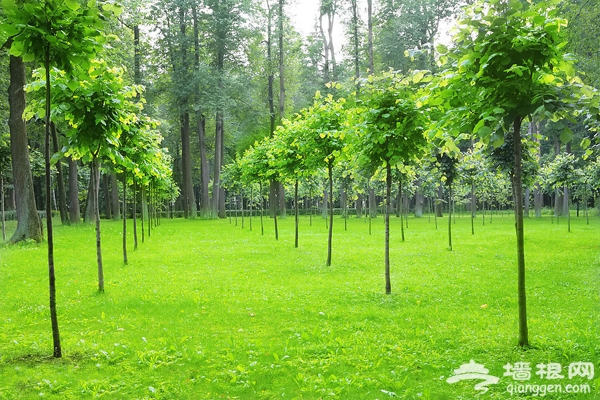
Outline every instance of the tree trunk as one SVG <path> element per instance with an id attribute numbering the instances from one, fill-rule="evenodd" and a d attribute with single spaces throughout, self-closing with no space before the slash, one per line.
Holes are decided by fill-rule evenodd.
<path id="1" fill-rule="evenodd" d="M 295 216 L 295 248 L 298 248 L 299 242 L 299 224 L 298 193 L 298 179 L 295 180 L 294 194 Z"/>
<path id="2" fill-rule="evenodd" d="M 371 218 L 375 218 L 377 215 L 377 202 L 374 189 L 373 188 L 369 188 L 368 193 L 369 212 Z"/>
<path id="3" fill-rule="evenodd" d="M 217 218 L 219 216 L 220 194 L 220 176 L 222 161 L 222 151 L 221 153 L 223 138 L 223 112 L 219 109 L 216 113 L 215 147 L 213 182 L 212 199 L 212 214 L 213 218 Z"/>
<path id="4" fill-rule="evenodd" d="M 330 160 L 328 167 L 329 189 L 329 214 L 330 212 L 329 221 L 328 244 L 327 266 L 331 266 L 332 250 L 332 243 L 333 223 L 334 219 L 333 210 L 333 166 Z"/>
<path id="5" fill-rule="evenodd" d="M 521 124 L 522 121 L 520 117 L 516 117 L 514 121 L 513 141 L 514 143 L 514 178 L 513 185 L 514 189 L 515 215 L 515 220 L 517 244 L 518 278 L 518 297 L 519 319 L 519 346 L 528 346 L 528 329 L 527 324 L 526 301 L 525 268 L 524 245 L 523 206 L 522 167 L 522 153 L 520 136 Z"/>
<path id="6" fill-rule="evenodd" d="M 110 219 L 112 219 L 112 201 L 110 192 L 109 187 L 109 177 L 107 174 L 103 174 L 101 178 L 102 182 L 102 191 L 104 195 L 105 218 Z"/>
<path id="7" fill-rule="evenodd" d="M 440 185 L 438 188 L 438 198 L 436 199 L 435 206 L 435 212 L 437 217 L 442 217 L 443 215 L 443 208 L 442 204 L 443 194 L 443 187 Z"/>
<path id="8" fill-rule="evenodd" d="M 56 295 L 55 272 L 54 257 L 53 234 L 53 227 L 50 192 L 51 190 L 51 167 L 50 163 L 51 159 L 50 148 L 51 126 L 51 92 L 50 69 L 50 52 L 49 47 L 46 47 L 45 56 L 46 99 L 45 145 L 44 147 L 45 169 L 46 199 L 46 216 L 48 258 L 49 286 L 49 304 L 51 319 L 53 342 L 53 356 L 56 358 L 62 358 L 62 350 L 60 338 L 56 305 Z"/>
<path id="9" fill-rule="evenodd" d="M 93 199 L 92 204 L 93 213 L 95 217 L 96 245 L 98 275 L 98 291 L 102 294 L 104 291 L 104 281 L 103 266 L 101 246 L 101 240 L 100 217 L 98 204 L 99 186 L 98 182 L 99 172 L 99 162 L 96 156 L 94 155 L 91 166 L 92 194 Z"/>
<path id="10" fill-rule="evenodd" d="M 453 250 L 452 243 L 452 206 L 451 206 L 453 194 L 452 186 L 451 183 L 448 187 L 449 194 L 448 195 L 449 200 L 448 201 L 449 206 L 448 207 L 448 238 L 449 250 L 451 251 Z"/>
<path id="11" fill-rule="evenodd" d="M 528 186 L 525 190 L 524 197 L 524 216 L 525 218 L 529 218 L 530 204 L 530 189 Z"/>
<path id="12" fill-rule="evenodd" d="M 138 247 L 137 222 L 137 185 L 136 180 L 134 175 L 133 178 L 133 199 L 132 206 L 133 226 L 134 248 L 135 251 Z"/>
<path id="13" fill-rule="evenodd" d="M 277 216 L 277 212 L 275 212 L 273 217 L 274 219 L 275 238 L 277 241 L 279 236 L 278 233 L 278 225 Z M 272 182 L 271 182 L 272 184 L 274 183 Z"/>
<path id="14" fill-rule="evenodd" d="M 357 0 L 351 0 L 351 30 L 353 51 L 354 73 L 354 77 L 357 81 L 360 77 L 360 51 L 359 28 L 359 18 Z"/>
<path id="15" fill-rule="evenodd" d="M 286 202 L 285 189 L 282 183 L 281 182 L 277 182 L 278 191 L 277 200 L 278 198 L 278 203 L 280 214 L 282 217 L 286 217 L 287 211 Z"/>
<path id="16" fill-rule="evenodd" d="M 386 190 L 385 213 L 385 254 L 384 258 L 385 266 L 385 284 L 386 294 L 391 294 L 391 278 L 390 273 L 389 250 L 389 222 L 391 202 L 391 188 L 392 182 L 391 167 L 389 163 L 386 163 Z"/>
<path id="17" fill-rule="evenodd" d="M 182 169 L 184 182 L 183 189 L 183 198 L 184 214 L 190 218 L 195 219 L 197 216 L 197 211 L 193 183 L 191 154 L 190 141 L 190 128 L 189 113 L 185 112 L 182 116 L 181 120 L 182 124 L 181 129 L 182 155 Z"/>
<path id="18" fill-rule="evenodd" d="M 111 202 L 112 204 L 111 208 L 113 212 L 112 215 L 112 219 L 115 221 L 120 221 L 121 219 L 120 201 L 119 197 L 118 184 L 119 184 L 116 172 L 112 170 L 110 175 L 111 185 Z"/>
<path id="19" fill-rule="evenodd" d="M 423 209 L 425 200 L 422 189 L 422 183 L 419 179 L 419 181 L 417 181 L 417 185 L 415 195 L 415 210 L 414 214 L 415 218 L 422 218 L 423 216 Z"/>
<path id="20" fill-rule="evenodd" d="M 92 165 L 90 165 L 90 176 L 88 188 L 86 207 L 85 218 L 84 217 L 85 222 L 90 224 L 95 222 L 95 218 L 96 210 L 98 207 L 97 198 L 94 193 L 99 191 L 99 185 L 100 175 L 95 176 L 91 175 L 94 171 L 99 174 L 99 169 L 94 169 Z"/>
<path id="21" fill-rule="evenodd" d="M 37 211 L 29 154 L 28 140 L 25 122 L 22 117 L 25 106 L 25 95 L 24 88 L 26 81 L 25 67 L 21 59 L 10 55 L 10 82 L 8 93 L 10 111 L 9 122 L 14 192 L 16 201 L 17 228 L 9 241 L 13 243 L 27 239 L 32 239 L 39 243 L 43 240 L 42 223 Z"/>
<path id="22" fill-rule="evenodd" d="M 476 216 L 476 203 L 475 188 L 475 184 L 476 183 L 472 182 L 471 187 L 471 227 L 472 235 L 474 235 L 474 220 Z"/>
<path id="23" fill-rule="evenodd" d="M 356 218 L 360 218 L 362 217 L 363 207 L 363 194 L 359 194 L 357 195 L 356 206 Z"/>
<path id="24" fill-rule="evenodd" d="M 368 36 L 368 42 L 367 46 L 368 48 L 369 70 L 369 74 L 374 74 L 374 66 L 373 43 L 373 35 L 372 12 L 372 0 L 367 0 L 367 14 Z"/>
<path id="25" fill-rule="evenodd" d="M 69 166 L 69 215 L 70 223 L 80 223 L 81 221 L 79 198 L 78 168 L 78 162 L 70 157 L 68 158 Z"/>
<path id="26" fill-rule="evenodd" d="M 403 204 L 402 197 L 402 183 L 400 180 L 399 184 L 398 203 L 398 209 L 400 217 L 401 227 L 401 239 L 403 243 L 405 241 L 404 226 L 404 214 L 402 208 L 402 202 Z"/>
<path id="27" fill-rule="evenodd" d="M 144 222 L 145 220 L 148 216 L 148 209 L 146 191 L 146 185 L 142 185 L 141 190 L 141 240 L 143 244 L 145 240 L 145 231 Z"/>
<path id="28" fill-rule="evenodd" d="M 124 265 L 128 265 L 127 254 L 127 194 L 126 189 L 127 175 L 124 171 L 123 176 L 123 184 L 122 182 L 123 190 L 123 239 L 122 237 L 123 245 L 123 255 Z"/>
<path id="29" fill-rule="evenodd" d="M 208 160 L 206 151 L 205 128 L 206 119 L 203 114 L 199 113 L 198 120 L 198 131 L 200 151 L 201 171 L 201 199 L 200 210 L 201 218 L 205 219 L 209 218 L 210 214 L 209 189 L 210 173 Z"/>
<path id="30" fill-rule="evenodd" d="M 4 197 L 5 199 L 4 184 L 4 176 L 3 171 L 0 171 L 0 194 L 1 220 L 2 236 L 2 240 L 6 242 L 5 216 L 5 202 Z"/>
<path id="31" fill-rule="evenodd" d="M 57 175 L 58 199 L 58 206 L 59 212 L 61 219 L 61 224 L 66 224 L 69 222 L 67 214 L 66 197 L 66 192 L 64 182 L 64 177 L 62 165 L 62 158 L 58 159 L 56 163 Z M 53 153 L 58 154 L 59 150 L 59 146 L 57 133 L 55 124 L 51 122 L 51 129 L 53 148 Z"/>

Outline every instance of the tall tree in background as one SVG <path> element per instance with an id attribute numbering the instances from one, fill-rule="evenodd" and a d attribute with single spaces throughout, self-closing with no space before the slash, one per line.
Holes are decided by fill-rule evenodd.
<path id="1" fill-rule="evenodd" d="M 17 227 L 10 240 L 12 243 L 27 239 L 32 239 L 38 242 L 43 241 L 42 223 L 37 212 L 29 154 L 29 148 L 26 124 L 22 116 L 25 108 L 25 95 L 24 88 L 26 81 L 26 72 L 22 58 L 10 55 L 10 83 L 8 93 L 10 112 L 9 121 L 13 180 L 16 202 Z"/>

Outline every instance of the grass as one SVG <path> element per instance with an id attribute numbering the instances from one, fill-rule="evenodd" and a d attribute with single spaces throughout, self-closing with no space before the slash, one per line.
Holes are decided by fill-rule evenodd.
<path id="1" fill-rule="evenodd" d="M 104 397 L 110 399 L 328 399 L 511 399 L 507 389 L 513 379 L 503 376 L 505 363 L 530 362 L 533 369 L 530 383 L 590 384 L 591 394 L 546 394 L 547 399 L 600 399 L 600 372 L 591 381 L 580 377 L 555 381 L 540 380 L 535 374 L 537 363 L 561 363 L 564 375 L 570 362 L 593 362 L 600 371 L 600 296 L 600 220 L 594 218 L 588 226 L 583 218 L 573 218 L 571 234 L 566 232 L 566 221 L 555 224 L 548 218 L 526 220 L 526 251 L 530 349 L 517 348 L 516 258 L 514 220 L 507 215 L 483 226 L 479 217 L 473 237 L 469 218 L 456 218 L 452 252 L 447 250 L 446 219 L 441 220 L 438 231 L 427 218 L 410 218 L 405 243 L 400 242 L 399 219 L 392 218 L 392 295 L 384 295 L 383 256 L 383 218 L 374 219 L 372 236 L 363 220 L 349 219 L 347 232 L 337 216 L 334 228 L 333 267 L 326 267 L 326 222 L 318 217 L 310 227 L 307 218 L 301 218 L 300 249 L 293 249 L 293 218 L 280 220 L 280 241 L 273 240 L 272 220 L 265 220 L 265 236 L 261 236 L 258 218 L 253 220 L 253 231 L 225 220 L 215 221 L 163 220 L 136 252 L 130 249 L 128 266 L 122 264 L 119 222 L 103 221 L 106 294 L 97 294 L 94 237 L 93 226 L 58 226 L 55 231 L 59 320 L 65 358 L 51 359 L 51 339 L 47 300 L 46 245 L 25 244 L 0 248 L 0 308 L 0 399 L 70 399 Z M 477 381 L 445 382 L 455 369 L 473 359 L 502 379 L 481 396 L 473 387 Z"/>

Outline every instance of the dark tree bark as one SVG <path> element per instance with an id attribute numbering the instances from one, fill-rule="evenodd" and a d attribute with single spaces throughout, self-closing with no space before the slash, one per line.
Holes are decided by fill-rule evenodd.
<path id="1" fill-rule="evenodd" d="M 521 126 L 522 121 L 521 117 L 516 117 L 513 122 L 514 162 L 513 187 L 515 210 L 515 221 L 517 244 L 518 278 L 518 297 L 519 319 L 519 346 L 528 346 L 528 333 L 526 303 L 525 269 L 524 242 L 523 199 L 522 174 L 522 152 L 520 136 Z"/>
<path id="2" fill-rule="evenodd" d="M 134 175 L 133 180 L 133 199 L 132 206 L 133 226 L 134 248 L 134 250 L 138 248 L 137 222 L 137 183 Z"/>
<path id="3" fill-rule="evenodd" d="M 415 195 L 415 210 L 414 214 L 415 218 L 422 218 L 423 216 L 423 209 L 425 201 L 425 200 L 422 189 L 422 182 L 418 179 Z"/>
<path id="4" fill-rule="evenodd" d="M 71 223 L 79 223 L 81 220 L 79 198 L 78 170 L 78 162 L 69 157 L 68 159 L 69 165 L 69 218 Z"/>
<path id="5" fill-rule="evenodd" d="M 26 82 L 26 74 L 24 65 L 21 58 L 10 56 L 10 82 L 8 93 L 10 112 L 9 121 L 12 166 L 13 174 L 13 180 L 16 205 L 17 227 L 9 242 L 13 243 L 27 239 L 32 239 L 39 243 L 43 240 L 42 223 L 37 211 L 29 154 L 28 140 L 25 122 L 22 117 L 25 106 L 25 93 L 23 89 Z"/>
<path id="6" fill-rule="evenodd" d="M 90 180 L 89 178 L 87 197 L 84 221 L 89 224 L 94 223 L 95 219 L 96 209 L 99 208 L 97 202 L 97 198 L 94 194 L 99 191 L 100 172 L 98 167 L 97 171 L 98 175 L 96 176 L 91 175 L 95 170 L 91 164 L 90 166 Z"/>
<path id="7" fill-rule="evenodd" d="M 201 202 L 200 207 L 201 218 L 207 219 L 210 215 L 209 187 L 210 175 L 209 165 L 206 151 L 205 128 L 206 119 L 204 115 L 200 113 L 198 119 L 198 131 L 200 148 L 201 170 L 201 191 L 200 198 Z"/>

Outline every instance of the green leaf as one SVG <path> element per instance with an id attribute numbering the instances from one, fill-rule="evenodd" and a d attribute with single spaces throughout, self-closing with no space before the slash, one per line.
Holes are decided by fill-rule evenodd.
<path id="1" fill-rule="evenodd" d="M 78 1 L 76 0 L 65 0 L 65 3 L 67 7 L 73 11 L 77 11 L 80 7 L 80 5 Z"/>
<path id="2" fill-rule="evenodd" d="M 444 44 L 440 44 L 436 46 L 436 49 L 440 55 L 444 55 L 448 53 L 448 49 L 447 46 L 443 45 Z"/>
<path id="3" fill-rule="evenodd" d="M 567 127 L 565 127 L 560 135 L 560 139 L 562 143 L 566 143 L 572 140 L 573 136 L 573 133 L 571 129 Z"/>

